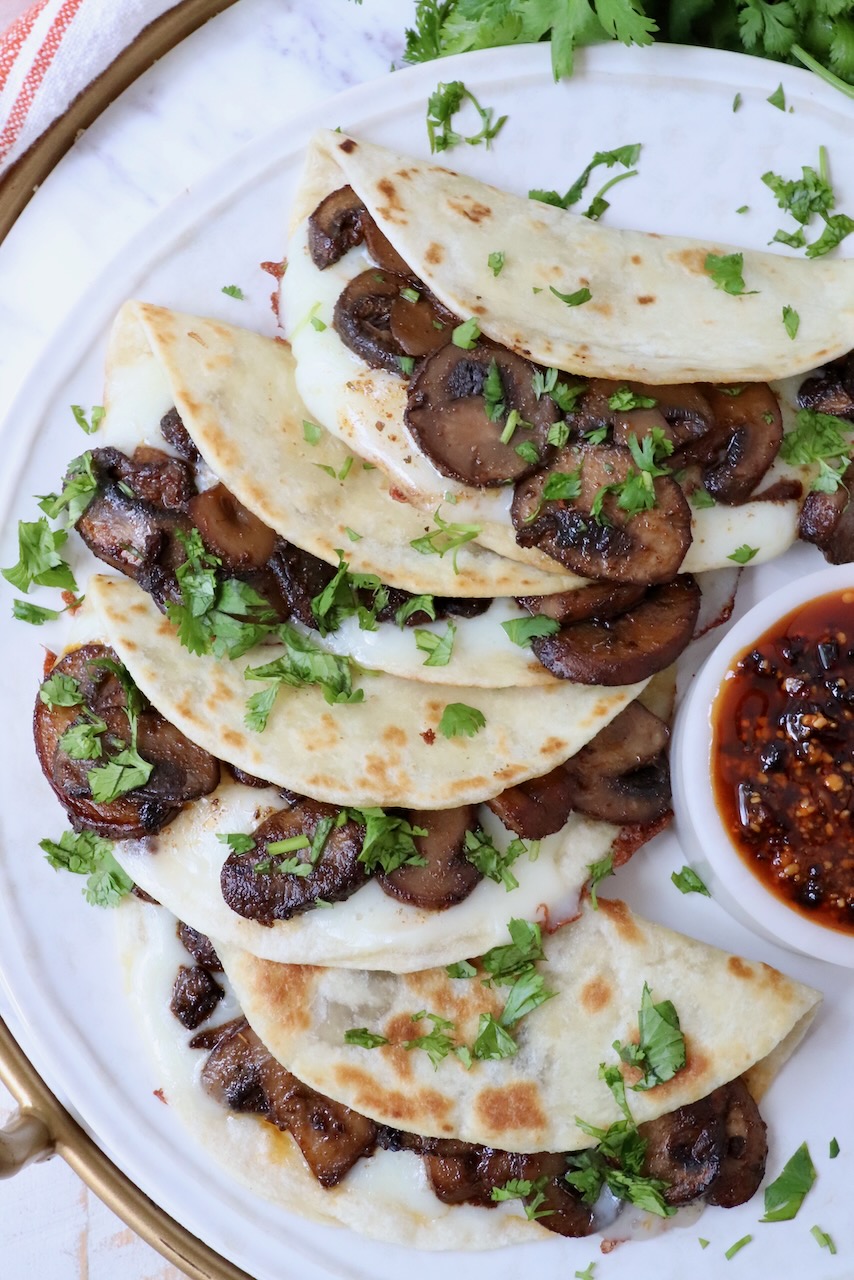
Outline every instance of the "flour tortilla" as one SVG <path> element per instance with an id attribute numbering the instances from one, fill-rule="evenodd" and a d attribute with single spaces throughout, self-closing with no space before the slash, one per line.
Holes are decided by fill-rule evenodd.
<path id="1" fill-rule="evenodd" d="M 456 686 L 428 685 L 376 672 L 360 675 L 363 703 L 328 706 L 318 686 L 282 688 L 263 734 L 244 727 L 247 698 L 265 685 L 244 679 L 244 669 L 274 661 L 282 650 L 273 645 L 233 661 L 192 654 L 179 643 L 174 625 L 160 613 L 152 599 L 130 580 L 95 576 L 88 586 L 88 597 L 99 619 L 100 639 L 111 645 L 152 704 L 197 744 L 230 763 L 269 782 L 333 804 L 441 809 L 484 800 L 517 783 L 547 772 L 579 750 L 642 690 L 644 683 L 604 689 L 558 681 L 540 687 L 464 690 Z M 446 706 L 456 702 L 478 709 L 485 716 L 486 724 L 474 737 L 446 737 L 437 730 Z"/>
<path id="2" fill-rule="evenodd" d="M 344 548 L 352 571 L 375 573 L 383 582 L 420 594 L 487 597 L 549 593 L 577 586 L 581 580 L 543 557 L 544 569 L 509 561 L 469 542 L 458 550 L 457 557 L 421 554 L 409 544 L 436 527 L 433 519 L 392 496 L 381 471 L 367 470 L 343 444 L 324 432 L 314 447 L 306 441 L 302 423 L 312 417 L 301 403 L 294 383 L 294 362 L 287 344 L 236 327 L 139 302 L 128 302 L 119 313 L 113 328 L 107 362 L 105 439 L 112 442 L 111 431 L 128 436 L 127 422 L 150 429 L 160 416 L 141 422 L 137 404 L 149 405 L 152 378 L 162 391 L 165 377 L 167 406 L 176 405 L 186 428 L 210 468 L 247 507 L 285 538 L 331 564 L 338 564 L 337 548 Z M 462 520 L 452 506 L 443 507 L 444 520 Z M 348 538 L 348 527 L 363 535 L 358 542 Z M 331 467 L 336 476 L 329 476 L 322 468 Z"/>
<path id="3" fill-rule="evenodd" d="M 644 981 L 650 985 L 654 1001 L 672 1000 L 679 1015 L 687 1049 L 687 1065 L 664 1085 L 628 1094 L 633 1117 L 640 1124 L 701 1098 L 742 1073 L 758 1095 L 796 1046 L 816 1012 L 821 995 L 764 965 L 738 958 L 633 915 L 623 902 L 600 899 L 597 911 L 586 901 L 580 917 L 544 939 L 545 961 L 539 967 L 553 996 L 516 1026 L 517 1056 L 475 1063 L 469 1071 L 451 1054 L 435 1070 L 426 1053 L 402 1050 L 400 1043 L 426 1033 L 430 1026 L 412 1021 L 410 1015 L 425 1009 L 453 1022 L 460 1042 L 472 1044 L 482 1012 L 500 1016 L 507 988 L 485 988 L 479 979 L 451 979 L 442 968 L 402 975 L 274 965 L 224 945 L 217 949 L 250 1025 L 277 1059 L 314 1088 L 386 1124 L 419 1133 L 519 1151 L 580 1149 L 596 1142 L 577 1125 L 577 1117 L 601 1129 L 621 1118 L 616 1102 L 599 1076 L 599 1064 L 619 1061 L 611 1044 L 637 1038 L 637 1021 Z M 363 1026 L 387 1036 L 394 1044 L 370 1050 L 343 1043 L 346 1029 Z"/>
<path id="4" fill-rule="evenodd" d="M 744 249 L 743 271 L 747 292 L 737 297 L 715 287 L 704 266 L 707 254 L 742 252 L 726 245 L 616 229 L 569 212 L 505 192 L 445 168 L 330 131 L 315 134 L 294 220 L 307 216 L 325 194 L 348 182 L 360 196 L 394 247 L 443 304 L 462 318 L 474 315 L 488 336 L 544 365 L 586 375 L 661 383 L 704 381 L 762 381 L 807 371 L 854 347 L 854 261 L 798 259 Z M 570 308 L 549 291 L 551 285 L 564 294 L 589 286 L 593 298 L 587 304 Z M 783 305 L 791 306 L 801 317 L 797 341 L 791 341 L 780 319 Z M 504 267 L 497 277 L 488 267 L 488 255 L 499 247 L 506 252 Z"/>
<path id="5" fill-rule="evenodd" d="M 491 1250 L 514 1244 L 544 1242 L 565 1255 L 566 1241 L 526 1218 L 518 1200 L 488 1210 L 470 1205 L 443 1205 L 428 1185 L 423 1161 L 415 1153 L 378 1151 L 369 1159 L 361 1159 L 337 1188 L 324 1189 L 312 1175 L 290 1133 L 282 1133 L 258 1116 L 230 1112 L 210 1098 L 199 1084 L 198 1073 L 206 1054 L 188 1048 L 191 1036 L 168 1010 L 171 990 L 178 967 L 190 959 L 175 937 L 175 918 L 162 909 L 128 899 L 116 910 L 118 939 L 129 1003 L 140 1033 L 140 1046 L 152 1060 L 158 1089 L 175 1121 L 175 1148 L 189 1140 L 199 1144 L 227 1173 L 251 1192 L 282 1207 L 282 1228 L 286 1233 L 291 1212 L 325 1226 L 346 1226 L 366 1237 L 425 1250 Z M 214 1013 L 212 1025 L 220 1025 L 240 1012 L 230 996 Z M 318 1246 L 323 1247 L 324 1238 L 318 1231 Z"/>
<path id="6" fill-rule="evenodd" d="M 589 875 L 589 865 L 607 856 L 621 832 L 619 827 L 572 813 L 562 830 L 540 841 L 535 861 L 524 855 L 512 865 L 519 886 L 510 891 L 484 877 L 466 899 L 443 911 L 427 911 L 386 895 L 375 881 L 369 881 L 348 899 L 266 926 L 237 914 L 224 902 L 220 882 L 221 868 L 230 850 L 217 836 L 226 833 L 249 833 L 272 812 L 282 808 L 282 798 L 274 789 L 255 790 L 225 779 L 215 793 L 193 803 L 155 837 L 117 843 L 113 852 L 125 871 L 143 890 L 198 931 L 267 960 L 292 964 L 313 964 L 403 972 L 443 965 L 484 951 L 505 941 L 507 921 L 513 916 L 535 917 L 546 912 L 553 924 L 577 915 L 580 891 Z M 478 821 L 503 853 L 513 836 L 484 805 L 478 810 Z"/>

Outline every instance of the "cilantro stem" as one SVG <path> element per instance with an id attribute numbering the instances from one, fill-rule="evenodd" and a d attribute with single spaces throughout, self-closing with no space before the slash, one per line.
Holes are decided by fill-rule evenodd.
<path id="1" fill-rule="evenodd" d="M 800 62 L 832 86 L 849 97 L 854 98 L 854 86 L 843 80 L 813 57 L 797 44 L 792 44 L 790 51 Z"/>

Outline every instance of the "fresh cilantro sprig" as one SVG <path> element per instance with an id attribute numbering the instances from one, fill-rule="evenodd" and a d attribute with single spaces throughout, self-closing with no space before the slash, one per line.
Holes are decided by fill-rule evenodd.
<path id="1" fill-rule="evenodd" d="M 124 710 L 128 723 L 130 741 L 103 763 L 88 771 L 87 777 L 93 801 L 99 804 L 109 804 L 121 796 L 147 783 L 153 770 L 153 765 L 142 757 L 137 749 L 139 717 L 143 709 L 143 697 L 127 670 L 121 663 L 109 658 L 97 658 L 90 664 L 108 671 L 119 681 L 125 696 Z"/>
<path id="2" fill-rule="evenodd" d="M 357 616 L 360 629 L 371 631 L 378 629 L 377 615 L 387 604 L 390 597 L 387 589 L 376 574 L 351 572 L 342 550 L 335 549 L 340 562 L 336 573 L 323 590 L 312 598 L 310 607 L 320 633 L 324 636 L 339 629 L 346 618 Z M 364 604 L 361 593 L 367 593 L 370 603 Z"/>
<path id="3" fill-rule="evenodd" d="M 77 587 L 72 571 L 60 553 L 68 538 L 66 530 L 51 530 L 47 518 L 43 517 L 34 522 L 20 521 L 18 527 L 18 545 L 19 557 L 16 565 L 2 570 L 3 577 L 16 589 L 27 595 L 32 584 L 68 590 L 76 593 Z"/>
<path id="4" fill-rule="evenodd" d="M 410 546 L 421 554 L 430 555 L 437 555 L 441 558 L 451 551 L 454 571 L 458 573 L 457 556 L 459 548 L 476 538 L 481 532 L 480 525 L 456 523 L 444 520 L 438 508 L 433 516 L 436 527 L 425 535 L 411 541 Z"/>
<path id="5" fill-rule="evenodd" d="M 644 983 L 641 1006 L 638 1017 L 639 1041 L 622 1044 L 615 1040 L 614 1045 L 622 1061 L 641 1070 L 641 1078 L 631 1087 L 635 1090 L 647 1090 L 672 1078 L 686 1064 L 686 1050 L 677 1012 L 672 1002 L 668 1000 L 654 1004 L 648 983 Z"/>
<path id="6" fill-rule="evenodd" d="M 366 827 L 359 859 L 370 874 L 379 869 L 388 874 L 405 865 L 424 866 L 428 861 L 419 853 L 415 843 L 415 838 L 428 836 L 427 829 L 410 823 L 407 819 L 399 815 L 389 814 L 382 808 L 347 809 L 348 817 Z"/>
<path id="7" fill-rule="evenodd" d="M 42 496 L 37 504 L 50 520 L 57 520 L 63 512 L 67 512 L 67 521 L 69 525 L 74 525 L 89 505 L 99 486 L 92 465 L 92 453 L 88 450 L 71 461 L 67 469 L 61 493 Z"/>
<path id="8" fill-rule="evenodd" d="M 505 114 L 493 122 L 494 108 L 483 107 L 473 93 L 460 80 L 447 83 L 440 82 L 428 101 L 427 118 L 427 128 L 431 153 L 440 153 L 464 142 L 470 145 L 482 144 L 488 148 L 499 133 L 508 118 Z M 452 119 L 467 100 L 473 105 L 481 120 L 481 129 L 477 134 L 465 136 L 452 128 Z"/>
<path id="9" fill-rule="evenodd" d="M 64 832 L 58 841 L 44 839 L 38 843 L 52 867 L 88 877 L 84 893 L 88 903 L 105 907 L 114 906 L 132 890 L 134 884 L 115 860 L 112 853 L 112 843 L 88 831 L 78 833 Z"/>
<path id="10" fill-rule="evenodd" d="M 184 549 L 186 560 L 176 570 L 176 578 L 182 597 L 181 603 L 168 602 L 167 615 L 177 627 L 179 641 L 192 653 L 201 655 L 211 653 L 218 657 L 238 658 L 274 632 L 277 624 L 269 603 L 246 582 L 222 576 L 220 559 L 207 550 L 197 528 L 188 533 L 178 530 L 177 537 Z"/>
<path id="11" fill-rule="evenodd" d="M 105 416 L 104 406 L 96 405 L 92 407 L 88 420 L 85 411 L 81 405 L 75 404 L 70 406 L 73 417 L 78 426 L 87 434 L 93 434 L 97 432 L 102 423 Z"/>
<path id="12" fill-rule="evenodd" d="M 780 455 L 785 462 L 795 465 L 819 464 L 819 471 L 811 486 L 812 491 L 833 492 L 839 485 L 850 460 L 852 424 L 836 416 L 802 408 L 796 415 L 795 426 L 784 434 L 780 448 Z"/>
<path id="13" fill-rule="evenodd" d="M 820 146 L 818 171 L 811 166 L 802 166 L 802 178 L 788 179 L 769 171 L 762 175 L 762 180 L 776 197 L 778 205 L 792 216 L 798 226 L 793 233 L 781 228 L 772 239 L 794 248 L 804 248 L 806 257 L 817 258 L 829 252 L 854 231 L 854 220 L 845 213 L 831 213 L 836 203 L 836 196 L 830 181 L 828 160 L 826 148 Z M 824 221 L 822 233 L 814 240 L 808 243 L 805 230 L 816 216 Z"/>
<path id="14" fill-rule="evenodd" d="M 530 1220 L 537 1220 L 551 1215 L 556 1211 L 549 1209 L 540 1209 L 545 1200 L 545 1189 L 549 1181 L 549 1177 L 545 1175 L 534 1180 L 524 1179 L 511 1179 L 502 1186 L 494 1186 L 491 1190 L 491 1199 L 497 1203 L 517 1198 L 522 1200 L 526 1216 Z"/>
<path id="15" fill-rule="evenodd" d="M 616 182 L 630 176 L 635 176 L 637 171 L 632 167 L 637 163 L 641 149 L 641 143 L 626 145 L 605 151 L 597 151 L 579 176 L 562 196 L 555 190 L 532 189 L 528 192 L 529 198 L 563 209 L 568 209 L 579 201 L 594 170 L 600 166 L 612 167 L 618 163 L 630 172 L 619 174 L 600 189 L 586 212 L 586 216 L 596 220 L 608 205 L 602 198 L 605 192 Z"/>

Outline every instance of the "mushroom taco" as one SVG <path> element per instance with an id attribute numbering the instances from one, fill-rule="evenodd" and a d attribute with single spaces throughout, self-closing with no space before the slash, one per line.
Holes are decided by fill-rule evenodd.
<path id="1" fill-rule="evenodd" d="M 197 1139 L 242 1182 L 303 1216 L 346 1225 L 378 1239 L 430 1249 L 489 1249 L 562 1235 L 649 1235 L 682 1205 L 702 1202 L 730 1208 L 750 1198 L 763 1178 L 767 1142 L 757 1102 L 813 1019 L 819 996 L 768 968 L 742 960 L 633 917 L 621 903 L 603 901 L 541 944 L 530 931 L 473 964 L 404 977 L 276 966 L 224 949 L 179 925 L 163 910 L 132 904 L 119 915 L 134 1007 L 155 1056 L 162 1095 Z M 509 1025 L 514 1049 L 477 1056 L 478 1028 L 506 1013 L 519 977 L 517 953 L 534 942 L 524 980 L 541 967 L 540 1003 Z M 649 1019 L 666 1020 L 670 1042 L 663 1056 L 651 1049 Z M 223 993 L 229 979 L 242 1008 Z M 376 1029 L 351 1025 L 368 1018 Z"/>

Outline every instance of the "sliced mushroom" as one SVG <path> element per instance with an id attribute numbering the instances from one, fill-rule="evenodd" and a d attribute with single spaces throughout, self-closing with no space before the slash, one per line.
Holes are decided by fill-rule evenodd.
<path id="1" fill-rule="evenodd" d="M 449 342 L 456 320 L 425 292 L 416 302 L 409 301 L 402 292 L 413 288 L 411 277 L 383 270 L 371 269 L 360 274 L 345 287 L 335 304 L 333 325 L 343 343 L 373 368 L 381 368 L 404 377 L 400 357 L 419 357 Z"/>
<path id="2" fill-rule="evenodd" d="M 201 461 L 201 455 L 186 429 L 177 407 L 173 407 L 160 421 L 160 430 L 163 437 L 185 461 L 194 466 Z"/>
<path id="3" fill-rule="evenodd" d="M 565 1180 L 567 1169 L 567 1159 L 564 1153 L 545 1152 L 512 1156 L 512 1177 L 535 1183 L 544 1178 L 548 1179 L 542 1187 L 543 1200 L 536 1206 L 540 1224 L 549 1230 L 567 1237 L 576 1238 L 586 1236 L 593 1231 L 593 1206 L 584 1202 Z M 503 1171 L 500 1163 L 495 1171 L 497 1175 L 494 1185 L 503 1185 L 499 1180 Z M 532 1195 L 524 1198 L 528 1204 L 534 1199 Z"/>
<path id="4" fill-rule="evenodd" d="M 180 966 L 173 987 L 170 1003 L 170 1010 L 186 1029 L 194 1030 L 209 1018 L 225 993 L 206 968 L 198 965 L 192 967 Z"/>
<path id="5" fill-rule="evenodd" d="M 547 596 L 526 596 L 517 598 L 517 603 L 532 614 L 545 616 L 565 624 L 573 623 L 594 618 L 601 620 L 619 615 L 640 601 L 645 594 L 646 586 L 639 584 L 625 584 L 605 582 L 593 582 L 576 589 Z"/>
<path id="6" fill-rule="evenodd" d="M 850 353 L 844 357 L 829 364 L 807 378 L 801 385 L 798 395 L 798 403 L 800 407 L 854 421 L 854 353 Z"/>
<path id="7" fill-rule="evenodd" d="M 195 744 L 175 726 L 150 707 L 139 715 L 137 730 L 137 748 L 141 756 L 154 766 L 148 781 L 135 790 L 138 796 L 164 803 L 183 804 L 211 793 L 219 784 L 221 774 L 220 763 L 214 756 Z"/>
<path id="8" fill-rule="evenodd" d="M 691 510 L 678 484 L 668 475 L 651 480 L 655 506 L 628 517 L 618 504 L 618 495 L 612 492 L 637 471 L 630 451 L 621 447 L 584 445 L 562 450 L 550 470 L 543 470 L 517 485 L 511 510 L 517 541 L 523 547 L 535 546 L 581 576 L 623 583 L 652 584 L 669 581 L 680 567 L 691 541 Z M 577 475 L 581 490 L 575 498 L 544 500 L 546 486 L 553 475 Z M 595 517 L 591 514 L 595 504 L 602 506 Z"/>
<path id="9" fill-rule="evenodd" d="M 553 635 L 533 638 L 532 648 L 539 661 L 555 676 L 584 684 L 621 685 L 643 680 L 670 665 L 686 647 L 692 637 L 700 606 L 700 591 L 692 575 L 681 575 L 672 582 L 651 588 L 639 604 L 615 619 L 582 622 L 563 628 Z"/>
<path id="10" fill-rule="evenodd" d="M 314 265 L 323 270 L 341 259 L 348 250 L 365 241 L 369 252 L 379 266 L 387 270 L 404 274 L 408 272 L 407 265 L 380 230 L 363 203 L 350 186 L 345 186 L 333 192 L 320 203 L 309 218 L 309 249 Z"/>
<path id="11" fill-rule="evenodd" d="M 325 562 L 296 546 L 280 539 L 268 567 L 275 576 L 282 596 L 288 607 L 291 615 L 304 625 L 316 629 L 318 624 L 311 608 L 311 601 L 324 590 L 335 575 L 336 569 Z"/>
<path id="12" fill-rule="evenodd" d="M 706 1194 L 706 1202 L 726 1208 L 731 1208 L 749 1201 L 758 1189 L 764 1175 L 768 1149 L 765 1124 L 754 1100 L 742 1079 L 738 1078 L 725 1086 L 726 1101 L 724 1151 L 719 1175 Z"/>
<path id="13" fill-rule="evenodd" d="M 709 400 L 698 387 L 692 384 L 681 384 L 656 386 L 635 382 L 624 384 L 634 395 L 655 400 L 655 406 L 614 412 L 613 441 L 627 447 L 632 434 L 639 442 L 658 428 L 672 445 L 674 453 L 682 457 L 696 455 L 696 451 L 704 448 L 703 442 L 715 429 L 716 424 Z"/>
<path id="14" fill-rule="evenodd" d="M 207 549 L 218 557 L 226 570 L 237 571 L 262 568 L 273 555 L 277 540 L 276 533 L 244 506 L 223 484 L 220 483 L 193 498 L 189 505 L 190 520 L 198 530 Z"/>
<path id="15" fill-rule="evenodd" d="M 767 472 L 777 455 L 783 435 L 782 417 L 778 399 L 767 383 L 747 384 L 738 395 L 727 395 L 712 386 L 706 391 L 719 430 L 724 433 L 728 441 L 723 460 L 706 468 L 704 475 L 704 487 L 719 501 L 729 504 L 739 504 L 746 501 Z"/>
<path id="16" fill-rule="evenodd" d="M 117 451 L 105 449 L 104 453 L 117 453 L 116 465 L 110 471 L 118 482 L 131 489 L 138 498 L 166 511 L 183 512 L 196 490 L 192 469 L 186 462 L 157 449 L 145 445 L 137 447 L 129 459 Z"/>
<path id="17" fill-rule="evenodd" d="M 209 938 L 182 921 L 177 921 L 176 926 L 176 933 L 182 945 L 196 961 L 202 967 L 212 972 L 222 972 L 222 965 Z"/>
<path id="18" fill-rule="evenodd" d="M 217 1038 L 201 1073 L 202 1086 L 214 1100 L 233 1111 L 259 1114 L 280 1129 L 291 1133 L 314 1176 L 325 1187 L 336 1186 L 359 1159 L 371 1153 L 376 1143 L 377 1128 L 373 1121 L 320 1094 L 301 1082 L 273 1058 L 245 1021 L 241 1019 L 217 1031 Z M 191 1043 L 204 1047 L 200 1036 Z"/>
<path id="19" fill-rule="evenodd" d="M 486 803 L 504 825 L 524 839 L 539 840 L 558 831 L 564 826 L 573 807 L 576 784 L 561 764 L 546 774 L 529 780 L 507 789 Z"/>
<path id="20" fill-rule="evenodd" d="M 832 493 L 810 492 L 803 503 L 799 520 L 799 535 L 802 540 L 812 543 L 820 548 L 828 562 L 834 564 L 854 562 L 854 502 L 851 498 L 854 487 L 854 463 L 850 463 L 837 487 Z"/>
<path id="21" fill-rule="evenodd" d="M 389 896 L 426 910 L 443 910 L 465 899 L 482 878 L 481 872 L 465 857 L 465 835 L 476 827 L 476 807 L 471 805 L 442 811 L 408 811 L 406 816 L 411 825 L 425 829 L 428 835 L 414 838 L 417 853 L 426 860 L 426 865 L 406 864 L 388 873 L 378 870 L 374 877 Z"/>
<path id="22" fill-rule="evenodd" d="M 707 1097 L 638 1127 L 638 1131 L 647 1143 L 642 1171 L 645 1176 L 660 1179 L 668 1184 L 662 1192 L 665 1203 L 675 1206 L 686 1204 L 707 1192 L 720 1173 L 725 1150 L 725 1089 L 719 1089 Z"/>
<path id="23" fill-rule="evenodd" d="M 670 779 L 666 750 L 670 734 L 665 723 L 635 700 L 622 711 L 564 766 L 573 788 L 572 808 L 593 818 L 619 824 L 652 822 L 669 810 L 671 800 Z"/>
<path id="24" fill-rule="evenodd" d="M 301 863 L 308 860 L 308 847 L 281 856 L 267 851 L 269 845 L 303 836 L 312 841 L 322 819 L 338 820 L 339 811 L 332 806 L 304 798 L 291 807 L 277 811 L 252 832 L 257 847 L 245 854 L 231 853 L 221 870 L 221 888 L 225 902 L 237 914 L 269 926 L 315 907 L 318 898 L 326 902 L 340 901 L 352 895 L 365 882 L 367 873 L 359 857 L 362 848 L 364 829 L 351 820 L 331 828 L 314 869 L 307 876 L 278 870 L 277 863 L 293 856 Z M 255 867 L 269 858 L 273 859 L 272 870 L 260 872 Z"/>
<path id="25" fill-rule="evenodd" d="M 38 696 L 35 706 L 33 723 L 36 751 L 43 773 L 68 814 L 72 827 L 77 831 L 90 830 L 108 839 L 138 838 L 156 832 L 175 817 L 179 809 L 173 805 L 141 796 L 138 790 L 124 795 L 107 805 L 92 801 L 87 772 L 98 762 L 72 761 L 59 746 L 60 737 L 80 718 L 81 707 L 47 706 Z M 115 716 L 119 732 L 125 735 L 127 722 L 123 712 L 111 704 L 117 682 L 112 675 L 92 665 L 99 658 L 115 658 L 113 651 L 101 645 L 90 644 L 68 652 L 50 671 L 77 680 L 82 695 L 95 714 L 111 723 Z M 100 700 L 92 690 L 97 688 L 102 683 L 108 690 Z"/>
<path id="26" fill-rule="evenodd" d="M 481 344 L 469 351 L 450 343 L 422 364 L 410 385 L 405 420 L 417 444 L 441 474 L 476 487 L 496 486 L 520 479 L 549 461 L 555 450 L 548 442 L 549 428 L 557 421 L 559 410 L 548 395 L 537 400 L 532 383 L 535 367 L 518 355 L 503 348 Z M 488 377 L 493 370 L 500 376 L 502 412 L 495 420 L 489 418 L 484 394 Z M 501 441 L 509 412 L 515 411 L 521 421 L 507 444 Z M 526 458 L 524 445 L 532 455 Z"/>

